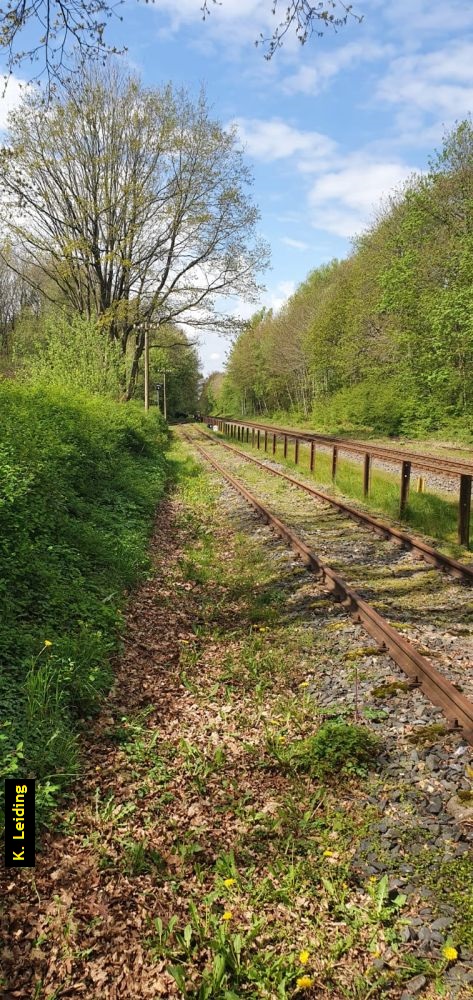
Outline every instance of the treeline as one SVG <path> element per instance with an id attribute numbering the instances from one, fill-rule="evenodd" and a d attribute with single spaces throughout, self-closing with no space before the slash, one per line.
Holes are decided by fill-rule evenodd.
<path id="1" fill-rule="evenodd" d="M 473 131 L 470 118 L 450 132 L 426 175 L 413 177 L 384 207 L 372 228 L 357 240 L 352 253 L 346 260 L 332 262 L 314 270 L 277 314 L 265 310 L 253 317 L 233 346 L 222 385 L 213 374 L 204 388 L 216 411 L 240 415 L 288 415 L 331 429 L 365 428 L 389 434 L 418 433 L 443 428 L 473 433 Z"/>

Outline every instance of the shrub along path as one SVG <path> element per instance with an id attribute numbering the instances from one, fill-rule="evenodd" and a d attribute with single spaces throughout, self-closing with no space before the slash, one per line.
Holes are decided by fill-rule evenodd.
<path id="1" fill-rule="evenodd" d="M 129 602 L 123 654 L 116 666 L 116 681 L 102 712 L 84 740 L 81 778 L 44 838 L 36 869 L 4 873 L 3 954 L 6 996 L 42 1000 L 78 996 L 138 1000 L 160 996 L 223 1000 L 295 997 L 337 998 L 468 996 L 468 900 L 465 895 L 457 913 L 453 885 L 435 885 L 436 902 L 450 901 L 440 934 L 441 945 L 423 943 L 406 928 L 425 925 L 426 904 L 413 875 L 409 894 L 399 891 L 382 868 L 370 876 L 360 860 L 362 846 L 382 817 L 383 804 L 372 796 L 366 756 L 375 761 L 368 725 L 353 729 L 353 712 L 316 727 L 317 708 L 309 688 L 329 656 L 327 637 L 339 645 L 341 633 L 360 652 L 361 631 L 325 599 L 323 590 L 230 490 L 223 489 L 232 519 L 217 506 L 223 487 L 178 447 L 182 486 L 159 510 L 152 546 L 154 572 Z M 405 842 L 400 859 L 411 861 L 411 843 Z"/>

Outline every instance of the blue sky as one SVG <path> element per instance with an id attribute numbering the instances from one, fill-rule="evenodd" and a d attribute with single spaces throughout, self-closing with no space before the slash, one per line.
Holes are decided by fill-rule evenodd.
<path id="1" fill-rule="evenodd" d="M 253 196 L 261 211 L 261 234 L 271 243 L 272 268 L 264 278 L 267 289 L 260 303 L 278 308 L 313 267 L 350 251 L 350 239 L 372 220 L 381 200 L 415 170 L 424 169 L 432 152 L 441 145 L 443 131 L 473 109 L 473 6 L 470 0 L 356 0 L 353 7 L 364 17 L 361 26 L 352 20 L 336 34 L 330 31 L 321 38 L 313 38 L 303 47 L 292 37 L 269 63 L 254 43 L 260 32 L 270 34 L 275 20 L 271 14 L 272 0 L 223 0 L 203 22 L 200 0 L 156 0 L 154 5 L 127 0 L 121 9 L 124 23 L 113 25 L 109 38 L 128 47 L 127 60 L 149 86 L 171 80 L 196 94 L 204 83 L 214 115 L 224 124 L 236 123 L 254 174 Z M 215 335 L 201 332 L 201 355 L 205 372 L 222 367 L 229 343 Z M 19 97 L 15 79 L 0 104 L 0 128 L 4 122 L 7 110 Z M 241 315 L 250 316 L 256 306 L 234 301 L 230 308 Z"/>

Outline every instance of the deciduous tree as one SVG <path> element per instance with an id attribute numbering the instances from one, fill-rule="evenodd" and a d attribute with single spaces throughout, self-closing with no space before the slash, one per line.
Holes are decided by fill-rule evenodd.
<path id="1" fill-rule="evenodd" d="M 144 321 L 156 327 L 179 321 L 206 329 L 222 330 L 234 328 L 235 322 L 220 312 L 225 296 L 239 296 L 255 301 L 259 293 L 258 274 L 268 265 L 268 246 L 257 236 L 259 213 L 247 192 L 252 180 L 234 131 L 227 131 L 210 116 L 203 92 L 197 101 L 169 85 L 158 90 L 144 89 L 137 78 L 110 64 L 106 69 L 92 68 L 77 85 L 61 88 L 46 114 L 39 96 L 29 92 L 18 110 L 11 115 L 9 137 L 0 159 L 0 182 L 3 187 L 3 222 L 21 266 L 33 263 L 45 289 L 45 277 L 82 316 L 96 316 L 104 331 L 128 353 L 131 337 L 134 343 L 131 376 L 126 391 L 131 396 L 144 343 Z"/>

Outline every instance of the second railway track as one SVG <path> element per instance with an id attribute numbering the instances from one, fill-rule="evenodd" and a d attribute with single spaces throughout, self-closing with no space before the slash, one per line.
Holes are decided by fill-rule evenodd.
<path id="1" fill-rule="evenodd" d="M 383 525 L 379 524 L 378 538 L 369 533 L 361 518 L 352 518 L 358 512 L 334 510 L 323 494 L 309 496 L 301 492 L 300 484 L 291 477 L 283 476 L 278 480 L 268 475 L 269 465 L 254 461 L 250 466 L 247 455 L 215 438 L 209 442 L 212 454 L 200 447 L 195 432 L 191 443 L 259 512 L 292 546 L 309 566 L 322 576 L 327 587 L 378 642 L 388 650 L 393 659 L 414 682 L 420 685 L 429 699 L 441 708 L 448 719 L 462 728 L 465 737 L 473 744 L 473 680 L 470 669 L 472 610 L 469 590 L 425 565 L 430 552 L 412 546 L 412 539 L 400 532 L 395 547 L 383 535 Z M 452 566 L 441 566 L 471 583 L 471 569 L 451 560 Z M 399 543 L 409 546 L 410 552 L 399 548 Z"/>

